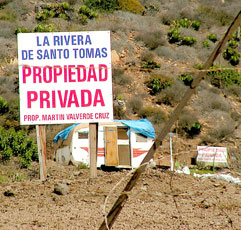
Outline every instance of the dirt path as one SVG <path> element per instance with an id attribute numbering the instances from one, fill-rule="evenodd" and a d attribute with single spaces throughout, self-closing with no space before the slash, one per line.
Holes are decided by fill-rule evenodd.
<path id="1" fill-rule="evenodd" d="M 130 171 L 108 172 L 98 170 L 98 178 L 90 181 L 88 169 L 77 170 L 74 166 L 61 166 L 52 161 L 48 161 L 48 179 L 44 184 L 37 179 L 38 164 L 34 164 L 28 171 L 32 176 L 17 182 L 2 182 L 0 189 L 0 229 L 7 230 L 22 229 L 20 230 L 41 229 L 79 229 L 83 230 L 98 229 L 104 218 L 104 206 L 105 198 L 118 181 L 125 179 L 109 198 L 106 207 L 106 212 L 111 207 L 128 179 L 126 176 Z M 128 230 L 135 229 L 142 230 L 153 229 L 157 230 L 164 229 L 172 230 L 199 229 L 211 230 L 220 229 L 220 230 L 233 229 L 237 230 L 241 229 L 241 186 L 218 180 L 196 178 L 190 175 L 174 174 L 166 170 L 158 169 L 149 169 L 141 177 L 136 186 L 131 193 L 127 202 L 121 213 L 117 219 L 112 229 L 115 230 Z M 55 183 L 66 183 L 70 191 L 65 195 L 58 195 L 53 192 Z M 6 191 L 13 192 L 12 196 L 6 196 Z"/>

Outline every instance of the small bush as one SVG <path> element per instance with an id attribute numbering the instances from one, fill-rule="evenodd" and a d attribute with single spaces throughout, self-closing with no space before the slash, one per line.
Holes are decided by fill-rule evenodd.
<path id="1" fill-rule="evenodd" d="M 200 27 L 201 23 L 200 22 L 195 20 L 195 21 L 192 22 L 191 26 L 194 30 L 198 31 Z"/>
<path id="2" fill-rule="evenodd" d="M 223 53 L 223 58 L 228 61 L 229 61 L 230 64 L 234 66 L 238 65 L 240 60 L 241 54 L 237 51 L 239 47 L 240 42 L 238 42 L 238 37 L 237 39 L 236 33 L 234 33 L 232 38 L 233 39 L 229 41 L 228 46 Z"/>
<path id="3" fill-rule="evenodd" d="M 146 106 L 148 107 L 144 107 L 138 111 L 138 116 L 142 118 L 146 118 L 150 120 L 153 124 L 157 125 L 161 124 L 166 121 L 167 117 L 165 113 L 162 109 L 151 106 Z"/>
<path id="4" fill-rule="evenodd" d="M 213 6 L 209 4 L 207 5 L 199 4 L 197 11 L 198 18 L 202 23 L 202 25 L 204 25 L 208 27 L 215 26 L 215 25 L 222 26 L 229 25 L 232 21 L 234 17 L 233 16 L 233 15 L 227 13 L 222 9 L 218 8 L 217 6 Z"/>
<path id="5" fill-rule="evenodd" d="M 160 31 L 153 31 L 155 32 L 146 31 L 144 32 L 142 31 L 135 36 L 135 40 L 139 41 L 143 41 L 146 47 L 152 50 L 158 47 L 158 46 L 162 46 L 166 44 L 166 42 L 164 38 L 163 33 Z"/>
<path id="6" fill-rule="evenodd" d="M 172 106 L 174 106 L 178 103 L 179 103 L 183 96 L 185 91 L 186 91 L 186 87 L 178 80 L 176 81 L 175 81 L 173 85 L 161 91 L 161 93 L 157 95 L 157 104 L 164 104 Z"/>
<path id="7" fill-rule="evenodd" d="M 145 83 L 150 90 L 150 94 L 152 95 L 156 95 L 158 93 L 162 90 L 172 85 L 173 83 L 173 79 L 169 77 L 159 74 L 153 74 Z"/>
<path id="8" fill-rule="evenodd" d="M 0 96 L 0 115 L 2 115 L 6 113 L 7 111 L 8 113 L 9 107 L 7 101 L 5 100 Z"/>
<path id="9" fill-rule="evenodd" d="M 55 32 L 56 30 L 56 29 L 54 24 L 42 25 L 44 24 L 40 24 L 38 25 L 34 28 L 34 32 Z"/>
<path id="10" fill-rule="evenodd" d="M 17 35 L 19 33 L 30 33 L 30 30 L 26 27 L 17 27 L 15 30 L 15 34 Z"/>
<path id="11" fill-rule="evenodd" d="M 206 40 L 205 39 L 202 43 L 204 48 L 208 48 L 209 50 L 210 46 L 210 45 L 208 41 Z"/>
<path id="12" fill-rule="evenodd" d="M 186 18 L 181 18 L 183 19 L 179 19 L 174 21 L 173 22 L 171 25 L 171 27 L 176 28 L 189 28 L 191 26 L 192 22 L 192 21 Z"/>
<path id="13" fill-rule="evenodd" d="M 124 11 L 128 11 L 132 13 L 137 14 L 143 15 L 145 11 L 145 8 L 137 1 L 139 0 L 117 0 L 118 4 L 120 9 Z"/>
<path id="14" fill-rule="evenodd" d="M 137 96 L 133 96 L 129 101 L 128 103 L 128 107 L 131 112 L 135 114 L 139 114 L 141 109 L 143 108 L 143 98 L 141 98 Z"/>
<path id="15" fill-rule="evenodd" d="M 199 134 L 200 134 L 202 127 L 202 126 L 199 122 L 195 122 L 189 126 L 187 126 L 183 128 L 185 132 L 186 132 L 188 136 L 193 137 Z"/>
<path id="16" fill-rule="evenodd" d="M 141 68 L 144 69 L 155 69 L 160 68 L 160 64 L 159 64 L 152 60 L 147 60 L 149 61 L 143 61 L 141 64 Z"/>
<path id="17" fill-rule="evenodd" d="M 79 9 L 78 13 L 80 14 L 78 16 L 82 23 L 84 24 L 88 22 L 88 18 L 89 19 L 97 18 L 98 17 L 98 13 L 92 10 L 88 7 L 86 5 L 82 5 Z"/>
<path id="18" fill-rule="evenodd" d="M 193 81 L 193 77 L 191 75 L 187 74 L 181 74 L 178 78 L 187 86 L 191 86 L 191 85 Z"/>
<path id="19" fill-rule="evenodd" d="M 209 34 L 207 37 L 207 39 L 213 42 L 214 44 L 217 40 L 217 35 L 212 33 L 213 34 Z"/>
<path id="20" fill-rule="evenodd" d="M 148 50 L 146 50 L 142 52 L 141 55 L 141 60 L 145 62 L 148 62 L 149 60 L 153 60 L 154 56 L 153 52 Z"/>
<path id="21" fill-rule="evenodd" d="M 176 56 L 177 58 L 175 50 L 171 47 L 167 46 L 160 46 L 154 50 L 154 53 L 158 56 L 164 58 L 165 60 L 169 60 L 170 59 L 175 60 Z"/>
<path id="22" fill-rule="evenodd" d="M 226 93 L 230 95 L 235 96 L 241 100 L 241 86 L 233 85 L 231 85 L 227 87 L 225 91 Z"/>
<path id="23" fill-rule="evenodd" d="M 203 111 L 207 113 L 207 114 L 213 111 L 220 111 L 229 112 L 231 108 L 231 106 L 229 102 L 227 101 L 222 97 L 217 94 L 205 90 L 204 92 L 203 90 L 199 97 L 195 103 L 196 105 L 200 107 L 201 105 L 200 111 Z"/>
<path id="24" fill-rule="evenodd" d="M 114 69 L 113 72 L 113 82 L 118 85 L 122 86 L 126 86 L 130 84 L 131 82 L 131 77 L 125 74 L 124 75 L 124 70 L 120 69 Z"/>
<path id="25" fill-rule="evenodd" d="M 209 79 L 211 83 L 211 84 L 219 88 L 225 88 L 231 85 L 234 85 L 241 86 L 241 74 L 236 70 L 225 69 L 223 70 L 214 70 L 218 67 L 216 66 L 215 66 L 210 69 L 212 70 L 207 73 L 208 80 Z"/>
<path id="26" fill-rule="evenodd" d="M 178 125 L 177 129 L 180 134 L 184 135 L 184 132 L 188 137 L 192 137 L 191 138 L 201 133 L 202 126 L 198 121 L 194 114 L 193 114 L 189 112 L 184 110 L 180 116 L 178 121 Z"/>
<path id="27" fill-rule="evenodd" d="M 12 156 L 17 156 L 22 166 L 22 167 L 26 168 L 31 164 L 32 160 L 37 160 L 37 145 L 35 144 L 34 143 L 32 138 L 27 137 L 27 133 L 25 131 L 21 130 L 17 132 L 13 129 L 5 130 L 4 128 L 0 127 L 0 158 L 5 161 L 10 160 Z"/>
<path id="28" fill-rule="evenodd" d="M 169 30 L 167 36 L 168 34 L 168 39 L 169 43 L 179 43 L 182 39 L 180 32 L 177 28 L 176 28 Z"/>
<path id="29" fill-rule="evenodd" d="M 64 2 L 62 3 L 58 3 L 60 4 L 54 3 L 55 4 L 48 3 L 42 7 L 44 9 L 37 13 L 36 18 L 39 21 L 44 21 L 50 18 L 61 18 L 66 20 L 71 18 L 68 15 L 68 11 L 72 9 L 70 9 L 70 5 L 68 2 Z"/>
<path id="30" fill-rule="evenodd" d="M 0 3 L 0 9 L 1 9 L 9 3 L 12 1 L 10 0 L 1 0 Z"/>
<path id="31" fill-rule="evenodd" d="M 194 45 L 197 41 L 198 40 L 194 37 L 183 37 L 181 43 L 181 45 L 185 45 L 190 46 Z"/>
<path id="32" fill-rule="evenodd" d="M 225 140 L 225 139 L 233 134 L 234 130 L 234 125 L 232 124 L 226 124 L 228 123 L 220 125 L 219 126 L 214 128 L 207 133 L 207 135 L 201 137 L 203 143 L 208 144 L 221 143 L 219 142 Z"/>
<path id="33" fill-rule="evenodd" d="M 99 10 L 101 11 L 108 12 L 112 12 L 118 9 L 118 4 L 117 0 L 86 0 L 84 3 L 85 5 L 91 9 Z"/>
<path id="34" fill-rule="evenodd" d="M 14 11 L 7 9 L 1 9 L 0 12 L 0 20 L 10 21 L 11 22 L 15 22 L 16 20 L 16 15 Z"/>

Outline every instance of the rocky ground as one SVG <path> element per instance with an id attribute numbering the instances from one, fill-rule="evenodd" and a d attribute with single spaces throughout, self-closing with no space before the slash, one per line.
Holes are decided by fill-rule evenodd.
<path id="1" fill-rule="evenodd" d="M 89 180 L 89 169 L 78 169 L 74 166 L 62 166 L 53 161 L 48 161 L 48 178 L 46 182 L 41 182 L 38 178 L 38 163 L 34 163 L 28 170 L 14 168 L 10 166 L 1 165 L 0 169 L 2 177 L 0 185 L 0 229 L 6 230 L 55 229 L 98 229 L 104 219 L 105 214 L 112 206 L 131 175 L 131 171 L 127 170 L 109 172 L 98 170 L 98 178 Z M 134 229 L 143 230 L 147 229 L 190 230 L 199 229 L 212 230 L 241 229 L 241 186 L 224 181 L 211 179 L 202 179 L 189 175 L 172 173 L 168 170 L 158 169 L 149 169 L 142 175 L 137 184 L 131 192 L 128 200 L 113 226 L 112 230 L 125 230 Z M 55 194 L 54 190 L 57 183 L 64 184 L 64 195 Z M 120 184 L 113 190 L 118 182 Z M 236 173 L 235 177 L 241 176 Z"/>

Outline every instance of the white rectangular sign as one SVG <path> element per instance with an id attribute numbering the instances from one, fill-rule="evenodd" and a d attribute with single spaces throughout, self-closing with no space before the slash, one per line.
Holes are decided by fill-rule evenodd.
<path id="1" fill-rule="evenodd" d="M 67 32 L 45 33 L 18 33 L 18 40 L 19 79 L 20 97 L 20 125 L 39 124 L 55 124 L 87 122 L 100 122 L 113 120 L 112 78 L 111 65 L 110 31 L 89 31 L 87 32 Z"/>
<path id="2" fill-rule="evenodd" d="M 215 147 L 201 146 L 197 146 L 198 155 L 197 156 L 197 161 L 200 162 L 204 162 L 221 163 L 227 163 L 227 149 L 224 147 Z"/>

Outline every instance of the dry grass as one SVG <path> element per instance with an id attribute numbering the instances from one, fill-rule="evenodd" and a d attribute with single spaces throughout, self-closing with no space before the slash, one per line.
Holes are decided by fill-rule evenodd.
<path id="1" fill-rule="evenodd" d="M 187 87 L 185 87 L 183 83 L 178 80 L 176 80 L 172 86 L 165 89 L 159 94 L 157 96 L 157 103 L 159 104 L 163 104 L 167 105 L 174 106 L 178 103 L 179 103 L 185 92 Z"/>
<path id="2" fill-rule="evenodd" d="M 159 46 L 166 46 L 164 45 L 168 43 L 167 42 L 162 32 L 160 31 L 145 31 L 143 32 L 139 32 L 135 37 L 136 40 L 138 41 L 142 41 L 145 45 L 145 46 L 151 50 L 155 49 Z"/>

